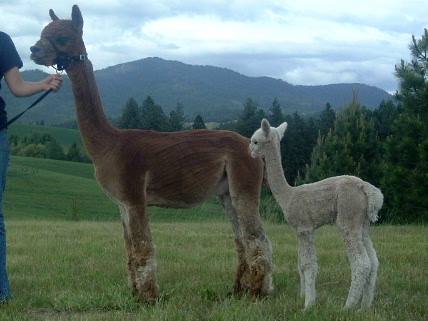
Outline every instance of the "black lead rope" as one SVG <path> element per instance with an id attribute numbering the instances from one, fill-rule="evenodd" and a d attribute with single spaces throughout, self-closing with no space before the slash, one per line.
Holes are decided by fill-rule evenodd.
<path id="1" fill-rule="evenodd" d="M 52 90 L 52 88 L 44 93 L 35 101 L 34 101 L 32 105 L 31 105 L 25 110 L 20 113 L 11 119 L 6 123 L 0 126 L 0 130 L 2 130 L 6 128 L 11 124 L 17 120 L 26 112 L 35 106 L 47 96 Z"/>

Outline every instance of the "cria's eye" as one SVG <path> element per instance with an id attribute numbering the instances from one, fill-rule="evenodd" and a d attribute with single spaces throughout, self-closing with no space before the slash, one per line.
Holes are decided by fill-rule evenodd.
<path id="1" fill-rule="evenodd" d="M 256 145 L 259 143 L 257 141 L 253 141 L 253 144 Z"/>
<path id="2" fill-rule="evenodd" d="M 66 45 L 66 44 L 68 40 L 69 39 L 65 37 L 61 37 L 57 39 L 57 41 L 60 45 L 64 46 L 62 45 Z"/>

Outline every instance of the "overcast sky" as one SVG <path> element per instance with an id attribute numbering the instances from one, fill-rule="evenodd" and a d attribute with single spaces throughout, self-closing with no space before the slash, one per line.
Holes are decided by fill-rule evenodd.
<path id="1" fill-rule="evenodd" d="M 397 88 L 397 81 L 394 75 L 394 66 L 402 59 L 410 61 L 409 45 L 412 34 L 420 38 L 428 23 L 428 9 L 426 0 L 231 0 L 101 0 L 81 1 L 9 0 L 0 0 L 0 29 L 12 37 L 24 63 L 24 69 L 41 68 L 29 60 L 29 47 L 37 41 L 44 26 L 50 21 L 48 11 L 51 7 L 60 18 L 70 18 L 72 4 L 79 4 L 84 20 L 84 38 L 89 57 L 96 69 L 149 57 L 158 57 L 169 60 L 175 60 L 194 65 L 209 65 L 228 68 L 248 76 L 266 76 L 281 79 L 296 85 L 314 85 L 358 82 L 379 87 L 393 93 Z"/>

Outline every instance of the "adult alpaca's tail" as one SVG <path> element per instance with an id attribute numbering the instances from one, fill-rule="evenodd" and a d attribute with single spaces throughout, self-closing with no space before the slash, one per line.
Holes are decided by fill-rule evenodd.
<path id="1" fill-rule="evenodd" d="M 378 219 L 378 213 L 381 208 L 382 207 L 384 198 L 382 193 L 379 189 L 372 185 L 368 183 L 367 183 L 363 185 L 363 190 L 367 197 L 368 206 L 367 209 L 367 214 L 371 222 L 376 222 Z"/>

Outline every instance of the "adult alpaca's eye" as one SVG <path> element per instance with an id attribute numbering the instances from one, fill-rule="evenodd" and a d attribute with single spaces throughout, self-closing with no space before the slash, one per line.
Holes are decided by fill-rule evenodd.
<path id="1" fill-rule="evenodd" d="M 61 45 L 63 46 L 66 45 L 66 44 L 68 40 L 69 39 L 65 37 L 61 37 L 57 39 L 57 42 Z"/>

